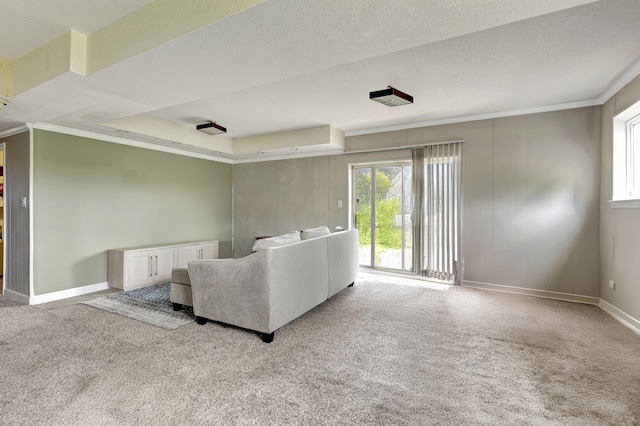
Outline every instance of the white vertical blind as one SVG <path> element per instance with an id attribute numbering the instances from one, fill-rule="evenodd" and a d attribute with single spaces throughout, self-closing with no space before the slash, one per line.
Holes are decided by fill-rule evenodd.
<path id="1" fill-rule="evenodd" d="M 458 282 L 459 236 L 460 213 L 459 215 L 461 142 L 434 145 L 413 149 L 414 189 L 414 207 L 413 211 L 414 229 L 414 260 L 414 272 L 430 278 L 450 282 Z M 415 222 L 419 214 L 422 218 L 421 223 Z M 421 205 L 424 209 L 423 214 L 418 213 Z M 417 158 L 423 156 L 422 162 Z M 420 190 L 421 185 L 424 189 Z"/>
<path id="2" fill-rule="evenodd" d="M 413 251 L 412 252 L 412 269 L 415 274 L 420 275 L 424 269 L 424 258 L 423 254 L 424 238 L 424 224 L 425 200 L 424 193 L 425 189 L 424 184 L 424 148 L 414 148 L 412 151 L 412 207 L 411 214 Z"/>

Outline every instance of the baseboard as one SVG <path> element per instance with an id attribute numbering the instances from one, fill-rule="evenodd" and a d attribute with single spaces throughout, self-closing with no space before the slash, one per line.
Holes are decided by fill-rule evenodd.
<path id="1" fill-rule="evenodd" d="M 9 289 L 5 288 L 3 292 L 4 297 L 8 298 L 9 299 L 17 301 L 24 304 L 29 304 L 29 297 L 26 295 L 13 291 Z"/>
<path id="2" fill-rule="evenodd" d="M 91 285 L 43 294 L 29 297 L 28 300 L 28 304 L 34 305 L 56 301 L 73 297 L 92 293 L 109 289 L 107 282 L 104 282 Z"/>
<path id="3" fill-rule="evenodd" d="M 636 333 L 640 335 L 640 321 L 629 315 L 620 309 L 608 302 L 601 298 L 598 305 L 601 309 L 632 330 Z"/>
<path id="4" fill-rule="evenodd" d="M 517 294 L 526 295 L 557 300 L 581 303 L 588 304 L 599 305 L 600 299 L 596 297 L 544 290 L 501 285 L 488 283 L 463 280 L 462 282 L 462 286 L 489 290 Z"/>

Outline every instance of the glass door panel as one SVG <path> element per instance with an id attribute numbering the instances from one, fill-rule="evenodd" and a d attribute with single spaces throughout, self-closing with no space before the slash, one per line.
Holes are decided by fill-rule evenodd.
<path id="1" fill-rule="evenodd" d="M 375 213 L 374 217 L 375 229 L 375 241 L 374 250 L 375 266 L 390 269 L 402 269 L 403 222 L 404 220 L 402 216 L 403 210 L 402 200 L 403 196 L 403 175 L 401 165 L 391 167 L 376 167 L 375 192 Z"/>
<path id="2" fill-rule="evenodd" d="M 359 237 L 360 245 L 359 249 L 360 263 L 361 265 L 373 267 L 372 261 L 371 228 L 372 219 L 371 215 L 372 209 L 372 199 L 371 197 L 373 185 L 372 176 L 372 167 L 357 167 L 355 170 L 354 182 L 355 186 L 355 197 L 354 201 L 355 221 L 354 226 L 359 232 Z"/>

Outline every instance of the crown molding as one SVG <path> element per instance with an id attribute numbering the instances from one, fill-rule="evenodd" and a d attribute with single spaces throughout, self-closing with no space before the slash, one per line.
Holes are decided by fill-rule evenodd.
<path id="1" fill-rule="evenodd" d="M 548 112 L 579 108 L 593 106 L 602 104 L 598 98 L 581 101 L 530 108 L 525 109 L 483 114 L 456 117 L 438 120 L 432 120 L 408 123 L 404 124 L 378 127 L 348 131 L 344 132 L 346 137 L 388 132 L 434 126 L 484 120 L 507 117 Z"/>
<path id="2" fill-rule="evenodd" d="M 610 85 L 608 89 L 603 92 L 598 98 L 599 104 L 603 104 L 609 100 L 613 96 L 634 79 L 640 75 L 640 58 L 633 63 L 625 70 L 616 77 Z"/>
<path id="3" fill-rule="evenodd" d="M 173 154 L 184 156 L 225 163 L 233 164 L 232 160 L 215 156 L 191 152 L 155 144 L 102 134 L 94 132 L 45 123 L 34 123 L 33 126 L 34 129 L 42 130 L 82 137 L 130 146 Z"/>
<path id="4" fill-rule="evenodd" d="M 3 138 L 11 136 L 20 133 L 30 130 L 27 124 L 26 123 L 21 125 L 20 125 L 13 128 L 2 131 L 0 131 L 0 138 Z"/>

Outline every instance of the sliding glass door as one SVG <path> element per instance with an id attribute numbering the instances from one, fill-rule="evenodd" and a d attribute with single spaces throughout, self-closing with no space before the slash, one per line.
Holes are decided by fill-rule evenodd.
<path id="1" fill-rule="evenodd" d="M 354 171 L 354 195 L 355 227 L 360 231 L 360 264 L 376 268 L 410 271 L 412 267 L 411 244 L 412 239 L 409 212 L 411 189 L 411 163 L 406 163 L 355 166 Z"/>
<path id="2" fill-rule="evenodd" d="M 460 223 L 460 180 L 461 142 L 416 148 L 412 149 L 412 162 L 353 166 L 353 198 L 354 224 L 360 233 L 360 264 L 374 268 L 404 271 L 446 282 L 455 283 L 459 281 Z"/>

